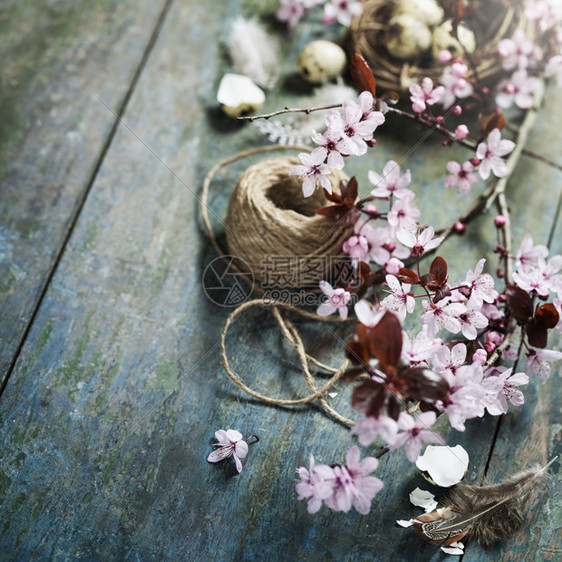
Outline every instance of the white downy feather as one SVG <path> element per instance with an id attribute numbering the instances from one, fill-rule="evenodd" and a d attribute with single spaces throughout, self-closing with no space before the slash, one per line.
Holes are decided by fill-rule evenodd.
<path id="1" fill-rule="evenodd" d="M 281 65 L 279 58 L 278 46 L 258 21 L 245 19 L 239 16 L 233 22 L 228 43 L 228 50 L 236 71 L 249 77 L 257 84 L 265 88 L 273 87 Z"/>

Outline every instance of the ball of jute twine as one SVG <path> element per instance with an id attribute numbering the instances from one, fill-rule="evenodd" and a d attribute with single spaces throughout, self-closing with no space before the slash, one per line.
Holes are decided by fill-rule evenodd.
<path id="1" fill-rule="evenodd" d="M 435 83 L 439 83 L 444 67 L 442 63 L 425 58 L 409 63 L 393 58 L 386 48 L 386 31 L 395 6 L 393 0 L 365 0 L 362 13 L 353 20 L 350 29 L 350 51 L 362 54 L 372 69 L 377 81 L 377 89 L 388 90 L 395 90 L 406 94 L 411 83 L 420 83 L 424 77 L 429 76 Z M 524 17 L 525 3 L 521 0 L 487 0 L 482 6 L 471 11 L 464 22 L 475 34 L 477 48 L 470 56 L 472 63 L 469 70 L 469 76 L 477 80 L 480 85 L 493 85 L 505 74 L 502 65 L 502 59 L 498 55 L 498 43 L 501 39 L 510 38 L 518 27 L 523 28 L 528 38 L 533 38 L 535 25 Z"/>
<path id="2" fill-rule="evenodd" d="M 316 214 L 316 209 L 329 203 L 325 197 L 323 189 L 317 189 L 312 196 L 305 198 L 302 191 L 302 181 L 296 176 L 288 176 L 288 170 L 301 162 L 297 157 L 278 157 L 265 160 L 248 168 L 242 175 L 230 199 L 225 223 L 228 249 L 231 254 L 242 258 L 247 262 L 256 279 L 263 282 L 268 276 L 267 268 L 271 258 L 282 256 L 298 257 L 302 260 L 316 256 L 337 256 L 342 254 L 342 244 L 349 235 L 348 231 L 333 219 Z M 325 267 L 311 270 L 305 269 L 298 274 L 299 286 L 318 286 L 318 282 L 329 277 Z M 338 190 L 340 181 L 347 178 L 341 171 L 335 170 L 327 176 L 334 190 Z M 324 260 L 327 266 L 330 260 Z"/>
<path id="3" fill-rule="evenodd" d="M 354 422 L 340 414 L 328 404 L 325 395 L 341 378 L 350 363 L 346 360 L 337 368 L 325 364 L 307 353 L 303 341 L 295 327 L 288 317 L 290 313 L 325 322 L 342 322 L 338 317 L 322 317 L 301 308 L 284 303 L 261 299 L 244 302 L 229 315 L 221 333 L 221 361 L 229 377 L 238 388 L 254 398 L 271 405 L 284 406 L 300 405 L 317 401 L 328 414 L 344 425 L 351 426 Z M 315 209 L 327 203 L 322 192 L 315 193 L 310 202 L 302 197 L 302 187 L 298 179 L 288 175 L 289 168 L 300 161 L 294 158 L 281 157 L 253 165 L 243 173 L 230 199 L 225 225 L 229 252 L 247 261 L 256 277 L 261 280 L 264 260 L 268 255 L 294 255 L 298 256 L 319 255 L 340 255 L 341 245 L 349 233 L 333 219 L 314 214 Z M 285 399 L 264 395 L 247 386 L 239 375 L 231 369 L 226 346 L 226 339 L 233 322 L 243 313 L 254 307 L 269 308 L 276 320 L 282 334 L 298 355 L 302 372 L 310 393 L 303 398 Z M 241 159 L 264 152 L 286 149 L 310 151 L 309 147 L 273 145 L 241 152 L 218 163 L 211 169 L 204 180 L 200 202 L 200 209 L 204 224 L 212 244 L 220 256 L 226 261 L 226 255 L 218 243 L 209 219 L 207 202 L 211 184 L 217 172 L 226 166 Z M 322 387 L 316 386 L 309 364 L 313 365 L 333 375 Z M 341 172 L 334 171 L 328 176 L 333 189 L 337 189 L 340 180 L 345 178 Z"/>

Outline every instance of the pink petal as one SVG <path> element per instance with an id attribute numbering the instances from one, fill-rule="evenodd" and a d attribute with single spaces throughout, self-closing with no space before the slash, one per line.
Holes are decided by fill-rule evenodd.
<path id="1" fill-rule="evenodd" d="M 231 456 L 233 452 L 232 448 L 222 447 L 210 453 L 207 458 L 207 461 L 213 463 L 219 462 Z"/>

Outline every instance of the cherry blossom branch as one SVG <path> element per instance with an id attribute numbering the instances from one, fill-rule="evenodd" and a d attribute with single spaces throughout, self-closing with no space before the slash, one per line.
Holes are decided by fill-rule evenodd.
<path id="1" fill-rule="evenodd" d="M 247 121 L 252 122 L 256 120 L 261 119 L 267 120 L 273 117 L 284 114 L 293 113 L 304 113 L 308 115 L 313 112 L 339 108 L 341 107 L 341 103 L 321 106 L 310 108 L 291 108 L 285 107 L 284 109 L 265 114 L 261 114 L 252 116 L 240 116 L 236 118 L 239 120 L 243 120 Z"/>
<path id="2" fill-rule="evenodd" d="M 461 145 L 471 150 L 476 150 L 476 143 L 465 139 L 461 140 L 457 139 L 453 132 L 440 123 L 434 120 L 428 119 L 419 114 L 413 113 L 393 107 L 387 105 L 386 113 L 394 114 L 398 116 L 418 123 L 428 128 L 433 129 L 444 135 L 450 141 L 456 142 Z M 259 119 L 269 120 L 272 117 L 290 113 L 302 113 L 309 114 L 314 112 L 340 108 L 342 104 L 333 104 L 329 105 L 309 108 L 291 108 L 285 107 L 284 109 L 275 111 L 270 113 L 251 116 L 240 116 L 236 119 L 252 122 Z"/>

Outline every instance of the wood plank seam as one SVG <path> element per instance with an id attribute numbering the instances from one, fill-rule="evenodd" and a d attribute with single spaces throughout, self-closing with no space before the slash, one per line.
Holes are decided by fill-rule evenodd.
<path id="1" fill-rule="evenodd" d="M 53 265 L 44 282 L 28 322 L 0 387 L 0 400 L 3 394 L 23 348 L 42 302 L 49 287 L 80 216 L 91 189 L 97 177 L 107 153 L 112 143 L 121 122 L 121 117 L 126 110 L 137 84 L 160 33 L 167 15 L 174 0 L 166 0 L 150 36 L 145 49 L 121 104 L 119 105 L 116 116 L 108 136 L 102 147 L 90 178 L 78 204 L 76 211 L 71 221 L 62 243 L 56 255 Z"/>

